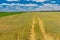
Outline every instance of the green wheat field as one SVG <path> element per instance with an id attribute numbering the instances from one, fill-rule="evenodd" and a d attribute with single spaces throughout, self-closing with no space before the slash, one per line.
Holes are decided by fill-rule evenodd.
<path id="1" fill-rule="evenodd" d="M 0 40 L 60 40 L 60 12 L 0 12 Z"/>

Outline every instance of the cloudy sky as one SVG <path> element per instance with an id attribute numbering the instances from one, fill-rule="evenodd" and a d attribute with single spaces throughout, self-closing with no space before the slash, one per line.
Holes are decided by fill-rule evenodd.
<path id="1" fill-rule="evenodd" d="M 56 10 L 60 10 L 60 0 L 0 0 L 0 11 L 49 11 Z"/>

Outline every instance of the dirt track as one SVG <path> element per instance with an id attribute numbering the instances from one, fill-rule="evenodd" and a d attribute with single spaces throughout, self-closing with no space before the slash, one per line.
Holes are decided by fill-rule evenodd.
<path id="1" fill-rule="evenodd" d="M 41 30 L 41 32 L 43 37 L 44 38 L 40 40 L 54 40 L 56 39 L 53 39 L 55 38 L 50 35 L 46 33 L 46 29 L 44 28 L 44 24 L 41 18 L 35 14 L 33 16 L 33 20 L 31 25 L 32 27 L 31 31 L 31 35 L 29 36 L 31 36 L 30 40 L 36 40 L 35 37 L 36 39 L 36 35 L 34 31 L 35 25 L 38 21 L 38 23 L 40 28 L 39 30 Z M 59 40 L 58 38 L 55 40 Z"/>
<path id="2" fill-rule="evenodd" d="M 34 15 L 33 16 L 33 20 L 31 26 L 32 27 L 31 30 L 30 40 L 35 40 L 36 35 L 35 37 L 34 27 L 36 22 Z"/>
<path id="3" fill-rule="evenodd" d="M 51 35 L 46 34 L 45 29 L 43 23 L 43 22 L 38 16 L 37 19 L 38 19 L 41 32 L 43 35 L 44 39 L 42 40 L 54 40 L 53 37 L 49 36 Z"/>
<path id="4" fill-rule="evenodd" d="M 54 40 L 53 37 L 49 36 L 51 35 L 46 34 L 45 29 L 43 23 L 43 21 L 37 16 L 36 16 L 39 22 L 38 24 L 39 24 L 41 32 L 43 35 L 44 39 L 42 40 Z M 31 31 L 30 40 L 35 40 L 36 34 L 35 36 L 34 27 L 37 21 L 34 15 L 33 16 L 33 20 L 31 25 L 32 27 Z"/>

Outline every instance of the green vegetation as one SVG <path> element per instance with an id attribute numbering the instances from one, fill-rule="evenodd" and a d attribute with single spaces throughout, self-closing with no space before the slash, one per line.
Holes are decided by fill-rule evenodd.
<path id="1" fill-rule="evenodd" d="M 0 17 L 1 17 L 12 15 L 17 14 L 26 13 L 24 12 L 0 12 Z"/>

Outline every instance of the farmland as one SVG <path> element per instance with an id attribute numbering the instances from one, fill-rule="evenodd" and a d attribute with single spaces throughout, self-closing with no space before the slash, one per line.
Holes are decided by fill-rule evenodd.
<path id="1" fill-rule="evenodd" d="M 60 12 L 25 12 L 19 13 L 21 12 L 16 13 L 12 13 L 11 11 L 11 13 L 7 12 L 8 13 L 4 12 L 6 13 L 3 12 L 3 14 L 1 11 L 0 16 L 0 40 L 60 40 Z"/>

